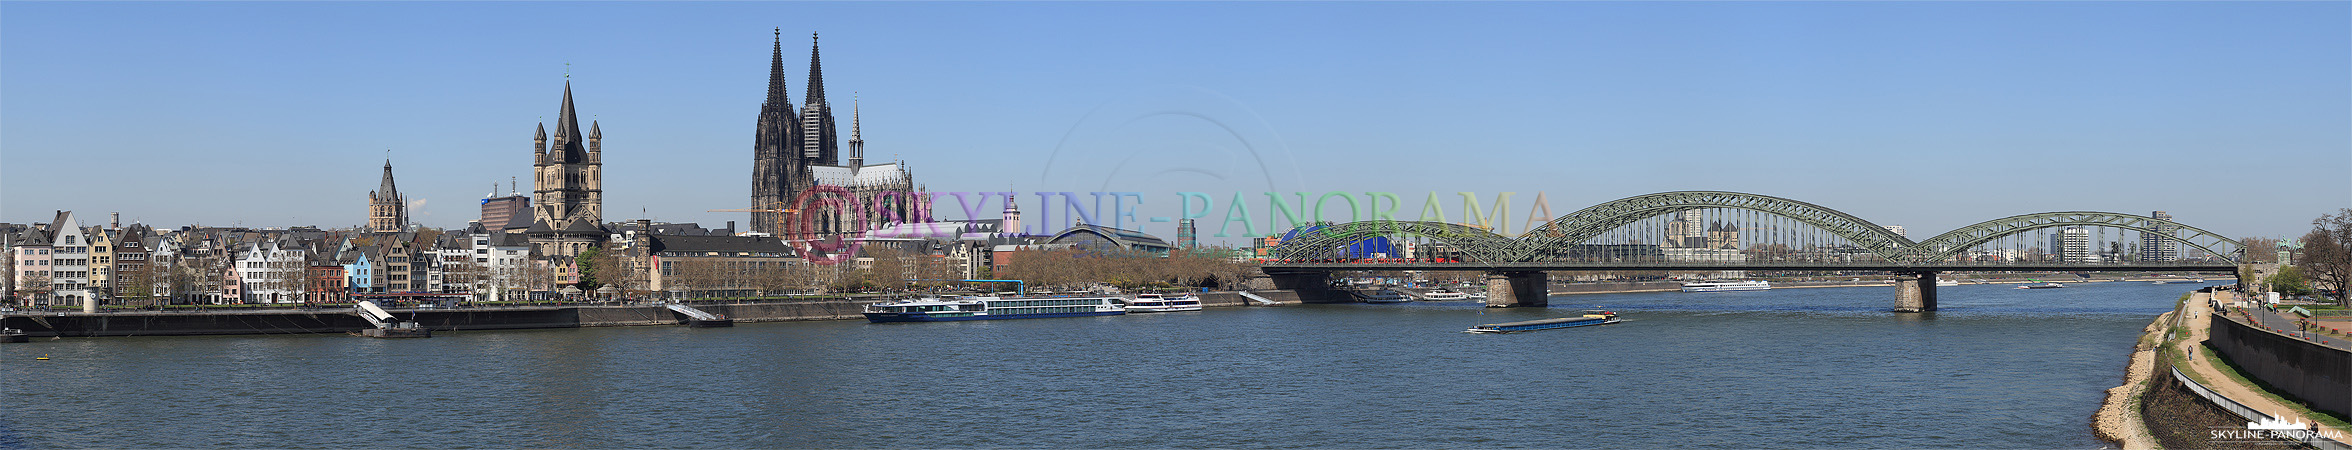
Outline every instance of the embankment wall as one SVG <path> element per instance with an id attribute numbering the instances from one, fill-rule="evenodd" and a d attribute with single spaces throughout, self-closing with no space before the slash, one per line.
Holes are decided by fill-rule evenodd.
<path id="1" fill-rule="evenodd" d="M 2311 408 L 2343 415 L 2352 413 L 2352 352 L 2297 339 L 2251 326 L 2216 315 L 2208 315 L 2211 336 L 2206 342 L 2244 373 L 2260 381 L 2279 393 L 2308 403 Z"/>

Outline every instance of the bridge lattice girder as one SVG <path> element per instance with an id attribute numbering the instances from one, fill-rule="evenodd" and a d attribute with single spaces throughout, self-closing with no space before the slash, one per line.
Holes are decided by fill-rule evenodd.
<path id="1" fill-rule="evenodd" d="M 1384 236 L 1412 236 L 1425 237 L 1454 247 L 1473 260 L 1492 263 L 1513 262 L 1505 258 L 1519 253 L 1519 241 L 1487 230 L 1458 224 L 1438 222 L 1388 220 L 1376 220 L 1334 224 L 1300 234 L 1280 244 L 1273 252 L 1275 257 L 1290 259 L 1315 258 L 1329 255 L 1348 245 L 1367 239 Z"/>
<path id="2" fill-rule="evenodd" d="M 1683 191 L 1641 195 L 1599 204 L 1553 220 L 1516 239 L 1475 227 L 1443 222 L 1376 220 L 1331 225 L 1293 237 L 1273 250 L 1276 258 L 1316 258 L 1333 254 L 1342 247 L 1377 236 L 1423 236 L 1454 247 L 1475 261 L 1489 263 L 1531 263 L 1620 227 L 1654 217 L 1697 208 L 1724 208 L 1743 209 L 1786 217 L 1837 235 L 1891 263 L 1933 264 L 1966 249 L 2004 237 L 2039 229 L 2073 226 L 2096 226 L 2122 228 L 2160 236 L 2221 256 L 2233 263 L 2241 258 L 2244 251 L 2234 239 L 2182 224 L 2129 214 L 2098 212 L 2055 212 L 2020 215 L 1975 224 L 1916 243 L 1859 217 L 1804 202 L 1771 196 L 1721 191 Z M 2159 224 L 2177 227 L 2171 234 L 2157 231 Z"/>
<path id="3" fill-rule="evenodd" d="M 1904 260 L 1919 263 L 1940 261 L 1967 249 L 2002 238 L 2041 229 L 2075 226 L 2093 226 L 2129 229 L 2148 235 L 2154 235 L 2195 247 L 2213 255 L 2220 255 L 2232 262 L 2241 260 L 2243 250 L 2236 240 L 2177 222 L 2159 220 L 2152 217 L 2118 213 L 2074 211 L 2024 214 L 1974 224 L 1922 241 L 1911 247 L 1912 254 Z M 2178 228 L 2171 233 L 2159 232 L 2159 224 Z"/>
<path id="4" fill-rule="evenodd" d="M 1528 232 L 1522 239 L 1526 243 L 1514 262 L 1539 259 L 1545 253 L 1583 242 L 1613 229 L 1657 216 L 1698 208 L 1735 208 L 1782 216 L 1831 232 L 1886 260 L 1898 260 L 1913 243 L 1903 237 L 1870 222 L 1838 211 L 1791 199 L 1744 193 L 1713 191 L 1677 191 L 1636 196 L 1595 205 L 1556 219 Z"/>

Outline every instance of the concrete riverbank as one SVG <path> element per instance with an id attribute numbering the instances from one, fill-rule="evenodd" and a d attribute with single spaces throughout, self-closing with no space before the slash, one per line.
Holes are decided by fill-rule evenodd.
<path id="1" fill-rule="evenodd" d="M 0 315 L 0 328 L 23 329 L 28 337 L 176 336 L 262 334 L 341 334 L 374 327 L 347 308 L 332 309 L 273 309 L 257 310 L 81 312 L 14 312 Z M 390 309 L 394 315 L 434 331 L 454 331 L 632 326 L 670 326 L 683 324 L 686 317 L 661 305 L 587 305 Z M 730 302 L 689 303 L 695 308 L 741 322 L 769 322 L 861 319 L 864 306 L 880 300 L 873 298 L 828 298 Z M 1257 304 L 1236 292 L 1212 292 L 1200 294 L 1205 307 L 1251 306 Z M 1297 294 L 1287 291 L 1258 291 L 1254 294 L 1281 304 L 1298 304 Z"/>

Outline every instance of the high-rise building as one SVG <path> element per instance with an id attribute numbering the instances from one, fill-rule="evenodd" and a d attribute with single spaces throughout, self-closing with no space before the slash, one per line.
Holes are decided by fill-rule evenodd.
<path id="1" fill-rule="evenodd" d="M 535 137 L 534 162 L 535 203 L 533 207 L 533 223 L 526 233 L 535 250 L 542 255 L 572 256 L 601 242 L 607 234 L 601 223 L 601 127 L 593 121 L 584 135 L 578 125 L 571 86 L 567 80 L 558 120 L 558 129 L 551 142 L 541 123 Z"/>
<path id="2" fill-rule="evenodd" d="M 369 193 L 370 202 L 369 231 L 377 233 L 396 233 L 404 231 L 409 220 L 404 197 L 396 190 L 391 162 L 388 158 L 383 168 L 382 180 L 379 189 Z"/>
<path id="3" fill-rule="evenodd" d="M 2053 253 L 2059 257 L 2061 263 L 2094 263 L 2099 262 L 2095 249 L 2091 248 L 2089 230 L 2082 227 L 2077 226 L 2064 228 L 2053 235 L 2052 244 L 2054 248 Z"/>
<path id="4" fill-rule="evenodd" d="M 1905 227 L 1901 225 L 1885 225 L 1882 227 L 1898 236 L 1907 238 L 1907 235 Z"/>
<path id="5" fill-rule="evenodd" d="M 1177 231 L 1177 247 L 1188 249 L 1198 247 L 1197 237 L 1196 219 L 1187 218 L 1178 220 Z"/>
<path id="6" fill-rule="evenodd" d="M 2146 262 L 2167 262 L 2181 260 L 2180 248 L 2178 242 L 2168 238 L 2176 233 L 2180 226 L 2171 221 L 2172 217 L 2165 211 L 2153 211 L 2151 216 L 2156 233 L 2143 233 L 2140 248 L 2140 260 Z"/>
<path id="7" fill-rule="evenodd" d="M 892 224 L 929 221 L 928 201 L 907 195 L 916 191 L 914 181 L 904 161 L 867 165 L 858 112 L 853 103 L 853 122 L 846 165 L 839 159 L 837 130 L 823 82 L 820 53 L 812 34 L 812 50 L 803 105 L 796 109 L 787 100 L 779 29 L 772 56 L 767 95 L 756 124 L 753 158 L 751 230 L 794 239 L 814 238 L 795 234 L 854 234 Z"/>

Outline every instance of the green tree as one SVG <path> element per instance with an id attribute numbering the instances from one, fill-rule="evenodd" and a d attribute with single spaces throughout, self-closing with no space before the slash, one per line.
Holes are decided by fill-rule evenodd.
<path id="1" fill-rule="evenodd" d="M 2340 305 L 2352 306 L 2352 299 L 2348 299 L 2346 286 L 2352 283 L 2352 208 L 2346 208 L 2333 215 L 2324 215 L 2314 221 L 2314 228 L 2302 238 L 2304 248 L 2294 263 L 2308 271 L 2308 277 L 2322 285 Z"/>
<path id="2" fill-rule="evenodd" d="M 619 270 L 618 265 L 604 257 L 606 252 L 600 247 L 591 247 L 578 254 L 577 259 L 581 272 L 581 278 L 577 286 L 584 291 L 593 291 L 604 285 L 600 280 L 608 278 L 606 272 Z"/>
<path id="3" fill-rule="evenodd" d="M 2290 295 L 2306 295 L 2312 292 L 2309 281 L 2301 267 L 2295 266 L 2282 266 L 2279 271 L 2266 280 L 2270 290 Z"/>

